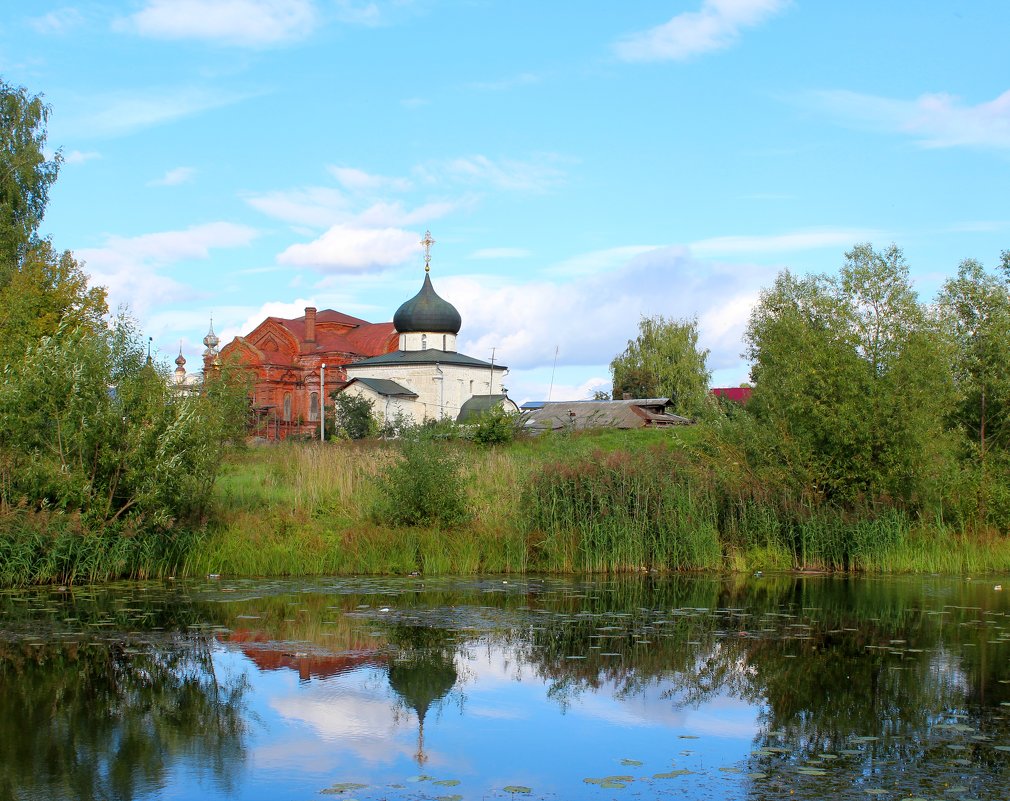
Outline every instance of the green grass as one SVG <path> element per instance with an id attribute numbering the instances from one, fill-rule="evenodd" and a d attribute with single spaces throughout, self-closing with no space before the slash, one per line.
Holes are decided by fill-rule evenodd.
<path id="1" fill-rule="evenodd" d="M 381 517 L 383 480 L 407 464 L 397 443 L 293 443 L 252 448 L 230 454 L 217 482 L 211 516 L 202 530 L 138 534 L 122 529 L 94 533 L 76 516 L 8 509 L 0 511 L 0 584 L 96 581 L 122 576 L 199 575 L 266 576 L 376 574 L 463 574 L 533 572 L 561 573 L 692 570 L 848 569 L 869 572 L 975 574 L 1010 570 L 1010 539 L 996 531 L 962 531 L 886 506 L 858 511 L 815 504 L 774 473 L 754 475 L 742 455 L 701 425 L 667 430 L 606 431 L 546 436 L 505 446 L 480 447 L 471 443 L 427 443 L 431 448 L 448 448 L 459 471 L 453 482 L 465 509 L 448 524 L 430 521 L 398 526 Z M 420 458 L 412 462 L 418 470 L 438 470 L 439 459 Z M 439 487 L 440 476 L 428 476 L 414 488 Z"/>

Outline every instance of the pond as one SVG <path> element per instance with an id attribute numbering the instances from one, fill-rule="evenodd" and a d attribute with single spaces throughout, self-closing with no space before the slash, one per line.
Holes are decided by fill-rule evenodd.
<path id="1" fill-rule="evenodd" d="M 256 581 L 218 579 L 3 592 L 0 604 L 0 799 L 148 799 L 633 799 L 1010 798 L 1010 602 L 996 579 L 648 575 L 608 579 L 570 580 L 542 577 L 355 579 Z"/>

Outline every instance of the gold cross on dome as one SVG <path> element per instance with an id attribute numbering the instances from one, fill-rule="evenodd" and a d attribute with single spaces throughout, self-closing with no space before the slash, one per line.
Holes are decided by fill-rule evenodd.
<path id="1" fill-rule="evenodd" d="M 431 237 L 430 230 L 426 230 L 424 239 L 420 241 L 424 248 L 425 254 L 425 271 L 430 272 L 431 246 L 436 242 Z"/>

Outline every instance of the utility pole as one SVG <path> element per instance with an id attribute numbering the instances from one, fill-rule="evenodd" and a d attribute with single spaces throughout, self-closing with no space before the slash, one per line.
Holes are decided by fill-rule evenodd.
<path id="1" fill-rule="evenodd" d="M 325 370 L 326 366 L 323 362 L 320 367 L 320 397 L 319 402 L 320 424 L 320 441 L 325 443 Z"/>

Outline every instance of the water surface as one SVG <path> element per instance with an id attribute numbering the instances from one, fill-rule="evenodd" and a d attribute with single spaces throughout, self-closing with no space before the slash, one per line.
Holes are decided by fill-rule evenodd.
<path id="1" fill-rule="evenodd" d="M 291 582 L 208 580 L 0 593 L 0 799 L 370 799 L 853 798 L 1010 799 L 1010 606 L 996 579 L 772 577 L 642 577 L 578 581 L 543 578 L 429 579 L 331 579 Z"/>

